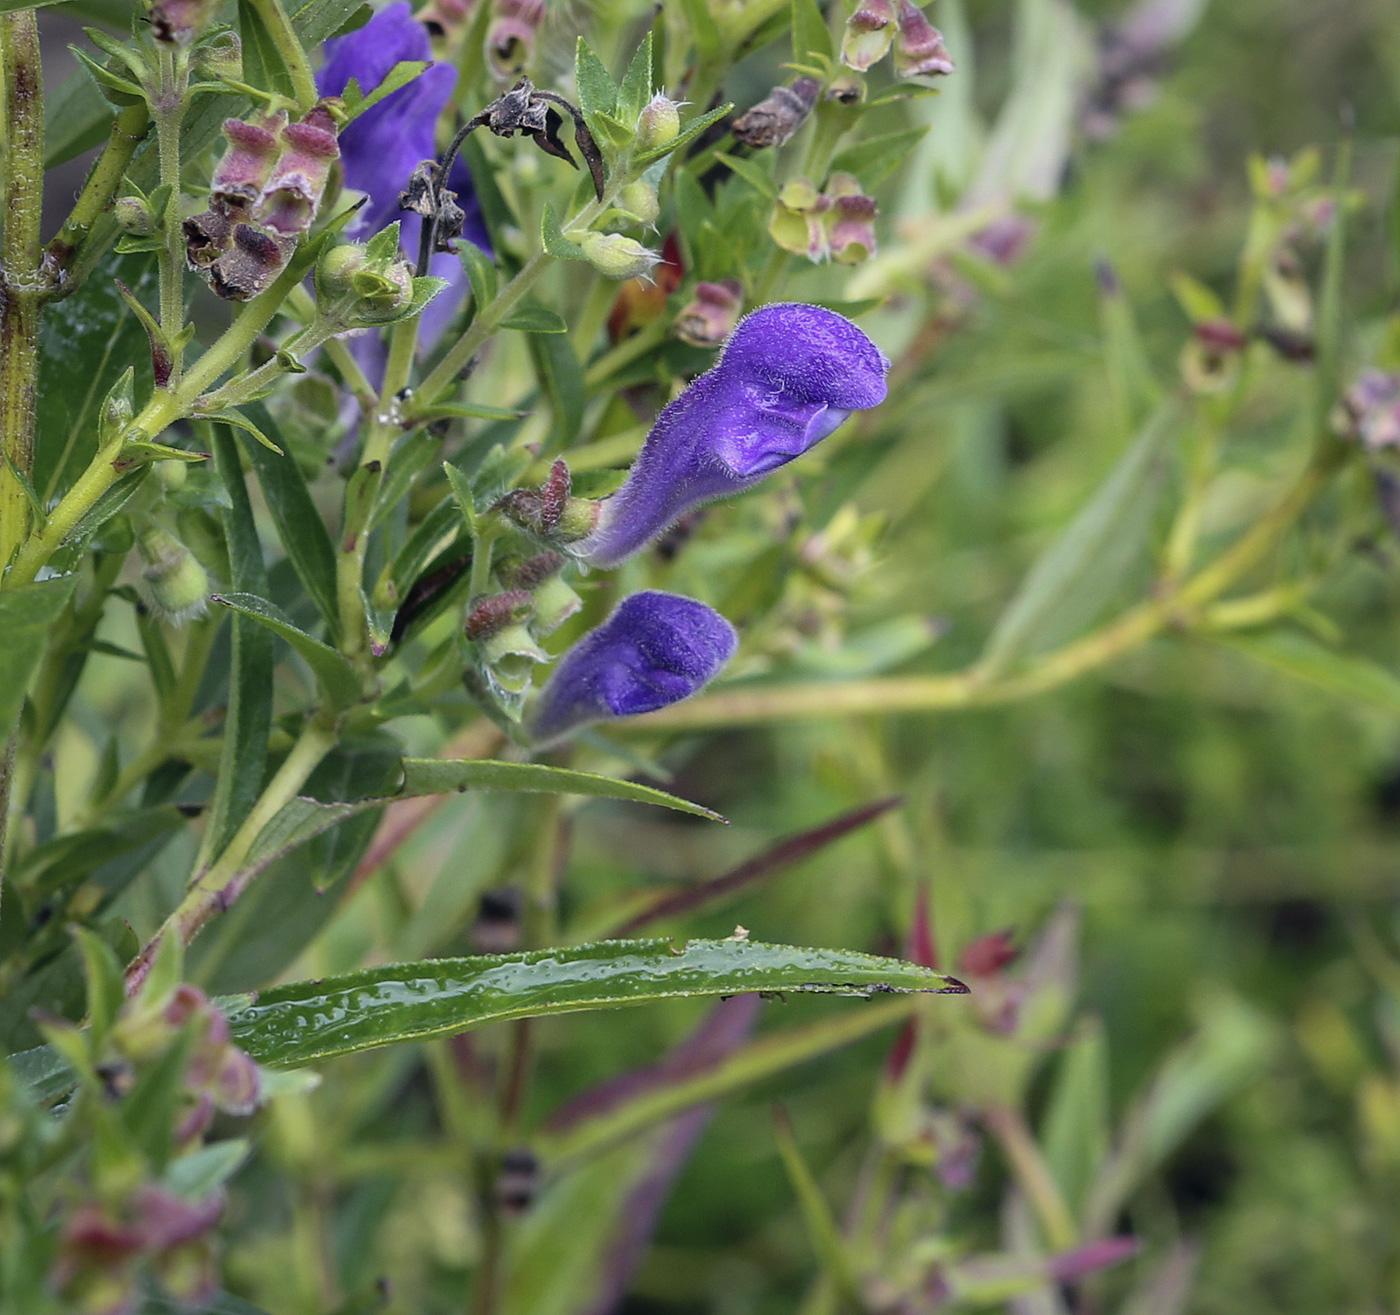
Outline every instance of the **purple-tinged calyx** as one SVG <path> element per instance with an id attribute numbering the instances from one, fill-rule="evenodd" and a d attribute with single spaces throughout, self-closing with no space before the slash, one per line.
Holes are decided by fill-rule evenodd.
<path id="1" fill-rule="evenodd" d="M 733 331 L 742 308 L 743 300 L 743 287 L 737 280 L 730 279 L 719 282 L 701 282 L 696 285 L 690 301 L 677 315 L 674 325 L 675 334 L 681 340 L 697 347 L 712 348 L 720 346 Z"/>
<path id="2" fill-rule="evenodd" d="M 746 490 L 832 433 L 854 411 L 876 406 L 885 398 L 889 362 L 866 334 L 843 316 L 823 308 L 791 302 L 766 306 L 742 319 L 714 368 L 698 379 L 660 414 L 624 486 L 602 504 L 598 527 L 574 552 L 592 564 L 608 568 L 634 554 L 694 507 Z"/>
<path id="3" fill-rule="evenodd" d="M 311 109 L 301 122 L 287 125 L 282 132 L 283 150 L 263 191 L 255 216 L 267 228 L 282 236 L 292 236 L 306 231 L 315 217 L 331 167 L 340 155 L 333 117 L 323 105 Z"/>
<path id="4" fill-rule="evenodd" d="M 903 78 L 926 76 L 945 76 L 955 72 L 955 66 L 945 46 L 942 35 L 928 20 L 925 14 L 909 0 L 899 0 L 899 35 L 895 42 L 894 59 L 896 76 Z"/>
<path id="5" fill-rule="evenodd" d="M 246 122 L 234 119 L 225 120 L 223 131 L 229 145 L 211 179 L 210 200 L 220 202 L 228 209 L 246 211 L 259 201 L 269 181 L 282 149 L 282 134 L 287 125 L 287 116 L 284 110 Z"/>
<path id="6" fill-rule="evenodd" d="M 696 600 L 658 591 L 644 591 L 627 597 L 602 624 L 586 635 L 564 655 L 541 692 L 528 722 L 529 730 L 538 742 L 552 742 L 589 723 L 652 712 L 689 697 L 711 680 L 733 656 L 738 638 L 732 626 L 715 610 Z"/>
<path id="7" fill-rule="evenodd" d="M 863 0 L 847 20 L 840 52 L 841 63 L 862 72 L 866 71 L 887 54 L 898 30 L 893 0 Z"/>

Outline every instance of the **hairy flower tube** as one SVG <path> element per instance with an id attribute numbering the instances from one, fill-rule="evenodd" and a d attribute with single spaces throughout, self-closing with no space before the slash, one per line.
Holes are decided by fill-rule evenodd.
<path id="1" fill-rule="evenodd" d="M 652 712 L 691 696 L 712 679 L 733 656 L 738 638 L 732 626 L 717 612 L 699 601 L 659 591 L 643 591 L 625 598 L 603 623 L 586 635 L 565 654 L 541 692 L 527 725 L 537 742 L 551 742 L 588 723 Z"/>
<path id="2" fill-rule="evenodd" d="M 704 503 L 741 492 L 827 437 L 855 410 L 871 408 L 884 400 L 889 362 L 863 330 L 832 310 L 797 303 L 767 305 L 742 319 L 715 366 L 661 412 L 624 486 L 603 504 L 598 526 L 574 551 L 586 561 L 602 567 L 613 566 L 635 553 L 687 512 Z"/>
<path id="3" fill-rule="evenodd" d="M 434 63 L 411 82 L 385 98 L 347 125 L 340 138 L 345 187 L 367 194 L 368 200 L 346 232 L 350 237 L 368 238 L 400 217 L 399 198 L 418 164 L 436 155 L 435 122 L 451 98 L 457 74 L 450 64 Z M 428 34 L 403 0 L 386 7 L 360 29 L 326 44 L 327 58 L 316 79 L 322 95 L 341 95 L 352 77 L 366 94 L 378 86 L 399 61 L 431 61 Z M 434 255 L 428 273 L 448 280 L 448 285 L 423 314 L 419 341 L 424 350 L 432 346 L 451 322 L 465 294 L 466 280 L 460 261 L 449 252 Z M 459 157 L 449 173 L 448 184 L 465 214 L 463 236 L 490 254 L 490 241 L 467 169 Z M 403 214 L 403 240 L 410 253 L 418 250 L 420 216 Z M 374 337 L 362 341 L 376 349 Z"/>

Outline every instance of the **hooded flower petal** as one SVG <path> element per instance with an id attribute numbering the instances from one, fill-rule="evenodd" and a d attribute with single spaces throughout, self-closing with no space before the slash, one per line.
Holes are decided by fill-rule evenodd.
<path id="1" fill-rule="evenodd" d="M 888 361 L 863 330 L 833 311 L 802 304 L 776 304 L 761 308 L 741 321 L 715 367 L 697 380 L 660 414 L 624 486 L 604 503 L 598 530 L 582 544 L 580 555 L 597 566 L 612 566 L 630 556 L 695 506 L 745 490 L 834 431 L 852 411 L 875 406 L 885 398 Z"/>
<path id="2" fill-rule="evenodd" d="M 733 627 L 713 609 L 695 600 L 658 591 L 644 591 L 627 597 L 602 624 L 582 638 L 566 653 L 542 690 L 529 724 L 537 741 L 550 742 L 590 722 L 651 712 L 691 696 L 717 674 L 735 652 L 737 637 Z"/>
<path id="3" fill-rule="evenodd" d="M 346 187 L 366 194 L 369 199 L 350 227 L 348 236 L 369 237 L 401 218 L 404 246 L 411 254 L 417 251 L 422 219 L 399 211 L 399 198 L 416 166 L 436 155 L 435 126 L 455 87 L 456 73 L 450 64 L 433 64 L 417 78 L 359 116 L 343 130 L 339 139 Z M 382 10 L 362 28 L 326 44 L 327 59 L 316 80 L 322 95 L 341 95 L 352 76 L 365 94 L 377 87 L 398 62 L 431 60 L 427 32 L 403 0 Z M 423 350 L 430 348 L 459 309 L 467 284 L 460 262 L 449 253 L 434 255 L 429 273 L 448 280 L 448 287 L 434 299 L 424 317 L 419 340 Z M 449 184 L 465 214 L 463 236 L 490 254 L 490 240 L 466 165 L 458 158 L 449 174 Z M 368 355 L 378 355 L 376 339 L 360 340 L 374 345 Z M 373 375 L 372 362 L 362 361 Z"/>

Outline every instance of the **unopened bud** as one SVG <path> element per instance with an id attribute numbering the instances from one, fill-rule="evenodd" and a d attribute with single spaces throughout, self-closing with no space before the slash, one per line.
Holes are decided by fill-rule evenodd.
<path id="1" fill-rule="evenodd" d="M 151 602 L 167 621 L 176 626 L 204 613 L 209 585 L 207 573 L 188 548 L 171 534 L 156 526 L 149 526 L 138 535 L 138 548 L 144 564 L 142 574 Z"/>
<path id="2" fill-rule="evenodd" d="M 139 197 L 128 195 L 116 199 L 113 203 L 112 212 L 118 227 L 125 233 L 138 237 L 149 237 L 155 232 L 155 219 L 146 201 Z"/>
<path id="3" fill-rule="evenodd" d="M 532 602 L 530 594 L 521 588 L 512 590 L 477 601 L 464 620 L 464 632 L 468 638 L 478 642 L 486 640 L 500 631 L 524 620 L 531 614 Z"/>
<path id="4" fill-rule="evenodd" d="M 841 63 L 862 72 L 866 71 L 887 54 L 898 30 L 892 0 L 862 0 L 856 10 L 847 20 L 840 53 Z"/>
<path id="5" fill-rule="evenodd" d="M 622 280 L 644 276 L 659 262 L 660 257 L 634 239 L 620 234 L 589 232 L 579 242 L 587 259 L 600 273 L 609 278 Z"/>
<path id="6" fill-rule="evenodd" d="M 176 460 L 154 462 L 154 472 L 161 487 L 166 493 L 175 493 L 185 486 L 188 475 L 188 463 Z"/>
<path id="7" fill-rule="evenodd" d="M 195 73 L 205 78 L 216 80 L 242 80 L 243 74 L 242 47 L 238 35 L 231 31 L 224 31 L 198 47 L 192 56 L 192 65 Z"/>
<path id="8" fill-rule="evenodd" d="M 894 63 L 896 75 L 902 79 L 920 76 L 945 76 L 954 72 L 955 66 L 944 44 L 942 34 L 930 24 L 925 14 L 909 0 L 899 0 L 899 35 L 895 45 Z"/>
<path id="9" fill-rule="evenodd" d="M 315 277 L 318 308 L 323 315 L 349 329 L 391 324 L 413 302 L 414 280 L 412 268 L 405 259 L 372 260 L 365 247 L 358 244 L 345 244 L 328 249 L 318 261 Z"/>
<path id="10" fill-rule="evenodd" d="M 804 76 L 795 80 L 790 87 L 775 87 L 768 96 L 733 122 L 732 131 L 737 140 L 755 148 L 779 147 L 790 140 L 810 115 L 820 92 L 820 83 L 812 77 Z"/>
<path id="11" fill-rule="evenodd" d="M 668 145 L 676 139 L 680 130 L 679 104 L 658 93 L 640 113 L 636 127 L 638 143 L 642 150 L 654 149 Z"/>
<path id="12" fill-rule="evenodd" d="M 641 224 L 647 226 L 654 226 L 660 214 L 660 209 L 656 188 L 649 183 L 639 180 L 624 186 L 618 194 L 617 208 Z"/>
<path id="13" fill-rule="evenodd" d="M 677 337 L 696 347 L 711 348 L 720 346 L 733 330 L 742 308 L 742 285 L 735 279 L 716 283 L 702 282 L 696 285 L 690 301 L 677 316 L 674 328 Z"/>
<path id="14" fill-rule="evenodd" d="M 863 77 L 856 73 L 847 73 L 834 78 L 829 85 L 825 97 L 827 101 L 846 106 L 861 104 L 866 98 L 866 85 Z"/>

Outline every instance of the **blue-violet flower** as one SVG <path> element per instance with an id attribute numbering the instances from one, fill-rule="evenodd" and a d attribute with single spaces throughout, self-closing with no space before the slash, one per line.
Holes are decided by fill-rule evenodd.
<path id="1" fill-rule="evenodd" d="M 603 504 L 598 528 L 574 550 L 591 564 L 609 568 L 633 554 L 694 507 L 747 489 L 833 432 L 853 411 L 872 407 L 884 400 L 889 362 L 863 330 L 833 311 L 804 304 L 772 304 L 742 319 L 715 366 L 662 411 L 623 487 Z"/>
<path id="2" fill-rule="evenodd" d="M 400 217 L 399 196 L 417 165 L 436 155 L 435 122 L 450 100 L 457 75 L 451 64 L 434 63 L 410 83 L 396 91 L 352 121 L 339 135 L 345 186 L 368 195 L 368 200 L 346 233 L 364 240 Z M 316 79 L 322 95 L 342 95 L 352 76 L 366 95 L 378 86 L 399 61 L 431 61 L 429 37 L 405 0 L 389 5 L 358 30 L 326 43 L 326 61 Z M 442 252 L 433 257 L 429 273 L 448 280 L 448 286 L 425 310 L 420 330 L 420 344 L 425 350 L 439 338 L 459 309 L 466 287 L 465 274 L 456 256 Z M 459 156 L 449 174 L 449 184 L 465 214 L 463 236 L 490 254 L 490 241 L 466 166 Z M 408 251 L 417 252 L 421 217 L 404 213 L 402 235 Z"/>
<path id="3" fill-rule="evenodd" d="M 738 642 L 734 629 L 720 614 L 697 600 L 658 591 L 643 591 L 627 597 L 600 626 L 587 634 L 566 653 L 543 688 L 528 724 L 533 735 L 540 742 L 551 742 L 590 722 L 651 712 L 691 696 L 716 675 L 734 654 Z"/>

